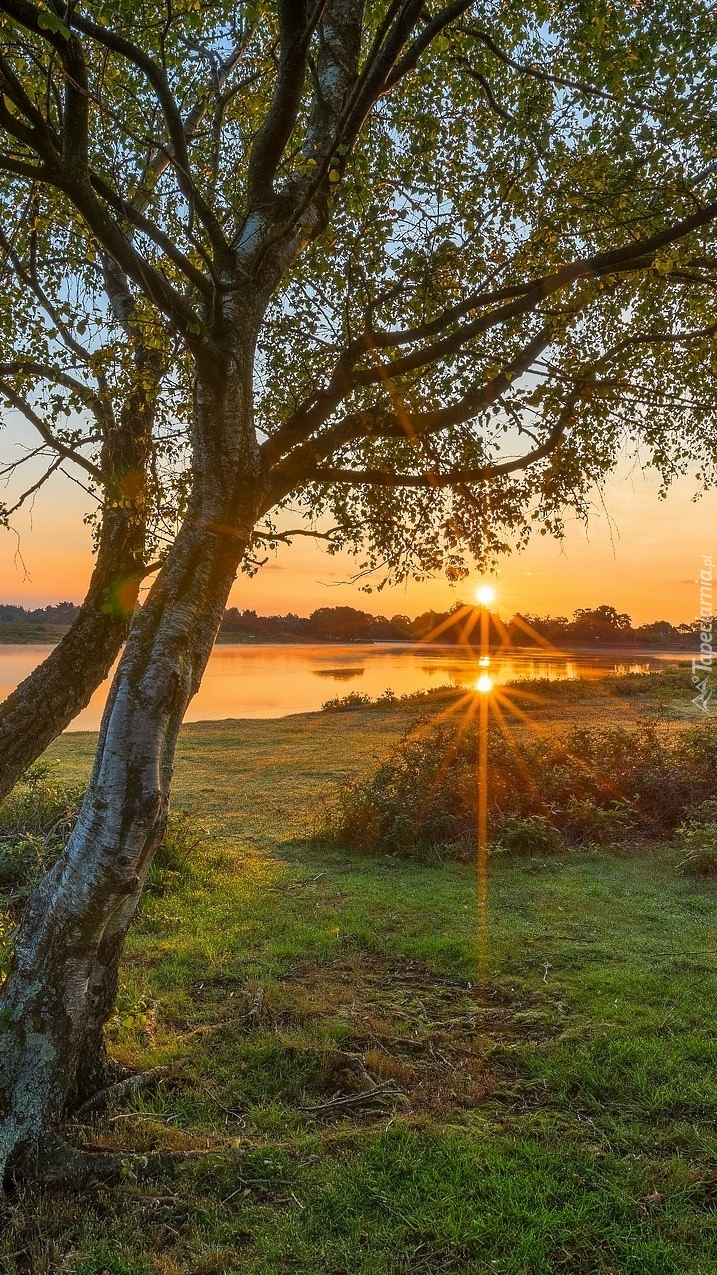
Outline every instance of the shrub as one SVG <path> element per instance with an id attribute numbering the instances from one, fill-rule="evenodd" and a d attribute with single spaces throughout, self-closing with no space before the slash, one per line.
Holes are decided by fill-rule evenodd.
<path id="1" fill-rule="evenodd" d="M 48 767 L 39 765 L 30 769 L 0 807 L 0 910 L 18 911 L 41 878 L 61 854 L 75 821 L 82 795 L 82 787 L 63 785 L 53 778 Z"/>
<path id="2" fill-rule="evenodd" d="M 373 704 L 371 696 L 357 692 L 352 692 L 344 697 L 338 697 L 325 701 L 322 705 L 322 711 L 349 711 Z"/>
<path id="3" fill-rule="evenodd" d="M 433 703 L 447 699 L 458 699 L 465 694 L 462 688 L 447 684 L 441 684 L 440 686 L 398 695 L 389 687 L 380 695 L 374 698 L 367 694 L 355 692 L 325 701 L 322 705 L 322 711 L 344 711 L 362 708 L 397 708 L 424 703 Z"/>
<path id="4" fill-rule="evenodd" d="M 208 836 L 208 830 L 197 823 L 195 818 L 190 812 L 181 811 L 171 812 L 163 841 L 156 853 L 147 875 L 146 888 L 150 894 L 161 895 L 168 893 L 188 871 L 188 864 L 191 857 Z"/>
<path id="5" fill-rule="evenodd" d="M 0 916 L 5 926 L 15 921 L 32 891 L 63 851 L 75 822 L 83 794 L 83 788 L 78 785 L 65 785 L 55 778 L 47 766 L 39 765 L 30 769 L 0 807 Z M 169 883 L 184 871 L 190 856 L 204 838 L 206 831 L 198 826 L 189 814 L 180 811 L 171 814 L 164 838 L 149 871 L 147 885 L 151 892 L 165 892 Z"/>
<path id="6" fill-rule="evenodd" d="M 683 874 L 694 877 L 717 877 L 717 801 L 711 800 L 704 803 L 695 811 L 695 816 L 677 829 L 677 840 L 679 848 L 685 855 L 677 867 Z"/>
<path id="7" fill-rule="evenodd" d="M 672 733 L 651 723 L 631 729 L 575 730 L 564 739 L 544 738 L 508 742 L 500 732 L 492 733 L 489 742 L 489 832 L 496 847 L 510 853 L 552 854 L 561 845 L 617 844 L 638 838 L 657 839 L 670 836 L 717 790 L 717 724 L 708 723 Z M 324 841 L 363 852 L 414 855 L 438 850 L 464 857 L 475 843 L 477 816 L 477 726 L 453 721 L 405 737 L 392 758 L 366 779 L 348 786 L 328 809 L 319 832 Z"/>
<path id="8" fill-rule="evenodd" d="M 496 821 L 494 851 L 513 856 L 535 856 L 556 854 L 564 849 L 564 842 L 558 831 L 544 816 L 534 815 L 529 817 L 509 816 Z"/>
<path id="9" fill-rule="evenodd" d="M 0 980 L 8 973 L 17 922 L 28 898 L 41 879 L 62 854 L 76 819 L 83 793 L 81 786 L 63 784 L 53 777 L 48 767 L 39 764 L 28 772 L 0 807 Z M 206 830 L 197 826 L 191 815 L 181 811 L 171 814 L 163 841 L 156 854 L 147 877 L 146 888 L 151 895 L 166 894 L 186 872 L 188 860 L 206 835 Z"/>

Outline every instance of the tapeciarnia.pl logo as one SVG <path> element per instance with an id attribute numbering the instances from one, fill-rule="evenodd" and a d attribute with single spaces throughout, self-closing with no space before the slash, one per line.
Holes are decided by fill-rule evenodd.
<path id="1" fill-rule="evenodd" d="M 714 634 L 713 579 L 714 569 L 712 557 L 708 555 L 701 555 L 702 566 L 698 582 L 700 591 L 699 596 L 699 624 L 700 650 L 699 657 L 692 658 L 692 681 L 698 692 L 691 702 L 706 713 L 710 713 L 709 703 L 713 693 L 710 683 L 714 657 Z"/>

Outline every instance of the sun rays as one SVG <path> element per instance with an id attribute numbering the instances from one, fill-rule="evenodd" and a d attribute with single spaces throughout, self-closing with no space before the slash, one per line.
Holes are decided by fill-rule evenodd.
<path id="1" fill-rule="evenodd" d="M 488 841 L 488 817 L 490 802 L 489 738 L 491 725 L 495 726 L 508 745 L 523 781 L 536 794 L 538 786 L 522 753 L 517 738 L 528 733 L 539 737 L 545 730 L 518 702 L 537 707 L 543 702 L 540 695 L 516 685 L 500 685 L 491 673 L 492 654 L 505 653 L 515 649 L 514 635 L 519 634 L 544 654 L 565 658 L 563 653 L 534 629 L 523 616 L 514 616 L 509 629 L 491 609 L 497 595 L 493 585 L 481 582 L 474 591 L 477 605 L 463 605 L 437 624 L 421 641 L 419 645 L 430 646 L 449 636 L 457 652 L 474 662 L 475 673 L 464 693 L 456 696 L 443 710 L 412 732 L 416 738 L 430 733 L 439 725 L 452 722 L 454 727 L 451 739 L 447 742 L 424 799 L 427 805 L 442 783 L 470 728 L 477 725 L 475 753 L 476 811 L 476 873 L 478 986 L 485 986 L 487 981 L 489 948 Z"/>
<path id="2" fill-rule="evenodd" d="M 429 738 L 435 734 L 436 751 L 429 777 L 424 776 L 419 801 L 426 812 L 450 778 L 457 757 L 471 789 L 471 806 L 475 811 L 476 915 L 477 987 L 487 986 L 490 954 L 489 812 L 500 813 L 501 775 L 495 771 L 496 743 L 507 750 L 509 783 L 531 793 L 532 804 L 549 822 L 552 816 L 531 763 L 531 747 L 553 733 L 542 718 L 546 703 L 545 692 L 526 680 L 548 676 L 548 681 L 571 679 L 579 674 L 579 666 L 571 666 L 568 656 L 534 629 L 526 618 L 516 614 L 507 626 L 493 610 L 497 590 L 483 581 L 474 590 L 475 603 L 457 606 L 450 615 L 442 617 L 415 646 L 429 650 L 444 643 L 454 651 L 464 668 L 450 670 L 456 686 L 435 714 L 430 714 L 410 732 L 413 739 Z M 606 796 L 620 800 L 623 796 L 599 772 L 599 766 L 567 740 L 562 745 L 580 772 L 599 785 Z M 514 673 L 505 657 L 513 653 L 517 656 Z M 525 660 L 526 648 L 532 648 L 536 658 Z"/>

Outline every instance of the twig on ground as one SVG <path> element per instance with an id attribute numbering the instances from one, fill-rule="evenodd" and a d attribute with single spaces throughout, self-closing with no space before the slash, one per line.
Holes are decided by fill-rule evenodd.
<path id="1" fill-rule="evenodd" d="M 301 1106 L 299 1109 L 310 1115 L 319 1115 L 344 1108 L 359 1106 L 385 1095 L 394 1094 L 399 1092 L 391 1082 L 384 1082 L 380 1084 L 374 1085 L 372 1089 L 349 1095 L 336 1097 L 321 1104 L 309 1106 Z"/>
<path id="2" fill-rule="evenodd" d="M 249 1009 L 247 1013 L 242 1016 L 243 1021 L 249 1020 L 256 1023 L 260 1020 L 264 1003 L 265 994 L 265 990 L 263 986 L 259 986 L 256 991 Z"/>

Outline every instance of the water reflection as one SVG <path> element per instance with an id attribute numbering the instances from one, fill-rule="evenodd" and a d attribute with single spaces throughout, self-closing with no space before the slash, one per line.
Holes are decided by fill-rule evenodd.
<path id="1" fill-rule="evenodd" d="M 541 678 L 550 680 L 603 677 L 657 669 L 666 660 L 675 664 L 684 654 L 635 653 L 567 654 L 527 651 L 492 654 L 486 666 L 478 657 L 453 648 L 378 644 L 331 646 L 304 644 L 215 646 L 200 691 L 190 705 L 185 720 L 192 721 L 232 718 L 270 718 L 320 709 L 323 701 L 331 697 L 331 688 L 325 682 L 346 682 L 362 678 L 361 692 L 376 698 L 390 688 L 396 696 L 446 685 L 475 688 L 482 668 L 490 667 L 490 680 L 494 687 L 509 681 Z M 0 646 L 0 699 L 4 698 L 49 653 L 49 646 Z M 97 729 L 108 686 L 105 682 L 69 729 L 76 730 Z"/>
<path id="2" fill-rule="evenodd" d="M 365 672 L 364 668 L 335 668 L 331 669 L 314 669 L 314 676 L 319 677 L 323 677 L 339 681 L 346 681 L 363 676 Z"/>

